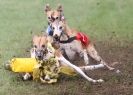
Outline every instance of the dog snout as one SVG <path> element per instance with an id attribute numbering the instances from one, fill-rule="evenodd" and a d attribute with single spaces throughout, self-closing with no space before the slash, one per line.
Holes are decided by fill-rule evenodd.
<path id="1" fill-rule="evenodd" d="M 42 60 L 43 58 L 43 54 L 41 50 L 40 50 L 36 52 L 37 59 Z"/>
<path id="2" fill-rule="evenodd" d="M 41 55 L 39 55 L 38 58 L 41 59 Z"/>
<path id="3" fill-rule="evenodd" d="M 56 34 L 55 33 L 54 38 L 57 42 L 59 40 L 59 36 Z"/>
<path id="4" fill-rule="evenodd" d="M 54 16 L 53 18 L 52 16 L 51 18 L 54 23 L 55 19 Z"/>

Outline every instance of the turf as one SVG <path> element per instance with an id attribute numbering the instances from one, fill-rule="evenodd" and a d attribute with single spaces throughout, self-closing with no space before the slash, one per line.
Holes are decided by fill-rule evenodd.
<path id="1" fill-rule="evenodd" d="M 133 40 L 133 18 L 132 20 L 133 14 L 133 5 L 132 7 L 133 1 L 131 0 L 0 0 L 0 75 L 1 73 L 0 82 L 0 95 L 88 95 L 89 92 L 92 95 L 131 95 L 133 88 L 133 83 L 132 85 L 133 78 L 132 74 L 133 70 L 132 60 L 133 56 L 132 48 L 133 48 L 132 44 Z M 49 85 L 42 85 L 42 84 L 30 81 L 24 82 L 19 78 L 17 74 L 4 70 L 3 66 L 4 62 L 14 57 L 29 57 L 29 50 L 31 46 L 31 42 L 33 34 L 40 34 L 42 30 L 46 29 L 47 25 L 46 17 L 44 13 L 44 6 L 47 2 L 55 9 L 58 3 L 62 4 L 64 9 L 64 13 L 68 23 L 70 27 L 73 27 L 88 34 L 93 41 L 96 41 L 97 47 L 99 47 L 98 51 L 99 51 L 104 58 L 109 62 L 115 61 L 119 61 L 124 64 L 119 67 L 124 72 L 120 75 L 112 73 L 107 70 L 99 70 L 99 72 L 94 72 L 93 78 L 97 78 L 102 77 L 107 81 L 104 83 L 95 85 L 88 82 L 81 77 L 78 76 L 74 78 L 72 77 L 62 77 L 57 84 Z"/>

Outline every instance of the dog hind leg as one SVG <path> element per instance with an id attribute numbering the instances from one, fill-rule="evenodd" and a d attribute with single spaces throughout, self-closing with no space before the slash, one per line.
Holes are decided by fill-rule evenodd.
<path id="1" fill-rule="evenodd" d="M 93 45 L 89 45 L 87 49 L 88 52 L 91 57 L 97 61 L 101 63 L 99 64 L 103 64 L 105 66 L 110 70 L 114 70 L 114 68 L 109 66 L 98 54 L 96 50 Z"/>

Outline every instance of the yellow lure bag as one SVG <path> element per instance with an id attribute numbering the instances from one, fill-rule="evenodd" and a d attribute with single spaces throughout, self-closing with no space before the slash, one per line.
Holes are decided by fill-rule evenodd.
<path id="1" fill-rule="evenodd" d="M 35 58 L 15 58 L 11 60 L 10 64 L 12 71 L 17 72 L 21 73 L 19 72 L 25 72 L 29 73 L 33 72 L 33 67 L 34 69 L 35 65 L 39 64 L 38 63 Z"/>
<path id="2" fill-rule="evenodd" d="M 60 69 L 60 73 L 67 74 L 65 75 L 73 76 L 77 75 L 77 74 L 73 68 L 66 66 L 61 66 Z"/>
<path id="3" fill-rule="evenodd" d="M 36 59 L 34 58 L 13 58 L 12 60 L 11 58 L 10 64 L 11 70 L 14 72 L 18 72 L 19 73 L 23 72 L 32 73 L 35 68 L 35 65 L 36 67 L 38 63 Z M 60 68 L 59 73 L 61 73 L 71 76 L 75 76 L 76 74 L 75 70 L 67 66 L 63 66 L 59 67 L 59 70 Z"/>

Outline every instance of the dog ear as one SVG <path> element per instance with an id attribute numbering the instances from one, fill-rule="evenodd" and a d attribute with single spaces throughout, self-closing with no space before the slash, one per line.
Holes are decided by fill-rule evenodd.
<path id="1" fill-rule="evenodd" d="M 46 4 L 45 8 L 45 12 L 47 12 L 51 10 L 50 5 L 48 4 Z"/>
<path id="2" fill-rule="evenodd" d="M 48 39 L 46 39 L 46 45 L 48 43 Z"/>
<path id="3" fill-rule="evenodd" d="M 62 12 L 63 10 L 62 5 L 60 4 L 58 4 L 57 11 Z"/>
<path id="4" fill-rule="evenodd" d="M 65 19 L 63 19 L 60 21 L 64 24 L 67 24 Z"/>
<path id="5" fill-rule="evenodd" d="M 45 41 L 46 45 L 48 43 L 48 39 L 47 35 L 44 35 L 42 36 Z"/>
<path id="6" fill-rule="evenodd" d="M 35 42 L 38 37 L 39 36 L 35 35 L 33 37 L 33 44 Z"/>

